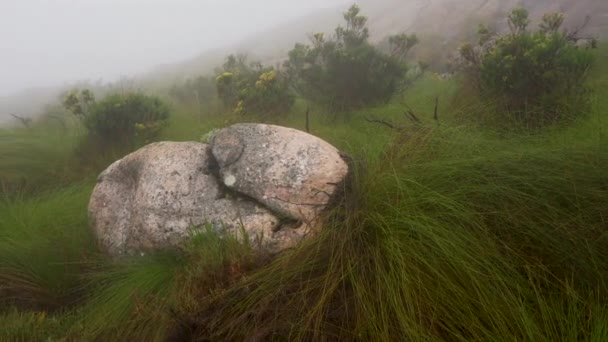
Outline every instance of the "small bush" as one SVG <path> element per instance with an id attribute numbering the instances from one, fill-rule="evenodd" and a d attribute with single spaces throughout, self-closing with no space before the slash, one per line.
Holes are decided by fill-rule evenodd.
<path id="1" fill-rule="evenodd" d="M 366 17 L 360 14 L 360 8 L 354 4 L 344 15 L 347 27 L 338 26 L 333 39 L 326 39 L 324 34 L 315 34 L 312 39 L 312 46 L 298 43 L 289 53 L 289 59 L 285 64 L 293 87 L 304 97 L 311 101 L 325 106 L 335 111 L 345 111 L 360 107 L 382 103 L 388 101 L 398 89 L 406 70 L 402 57 L 417 41 L 414 36 L 396 36 L 392 39 L 395 55 L 385 54 L 368 42 L 369 34 Z"/>
<path id="2" fill-rule="evenodd" d="M 271 115 L 287 112 L 293 104 L 295 98 L 289 90 L 288 84 L 282 74 L 275 70 L 270 68 L 260 74 L 254 85 L 245 87 L 240 91 L 239 97 L 240 99 L 235 110 L 236 114 L 244 114 L 248 112 L 261 113 Z"/>
<path id="3" fill-rule="evenodd" d="M 114 142 L 127 145 L 132 144 L 138 141 L 147 142 L 154 138 L 169 117 L 169 111 L 167 106 L 158 98 L 140 94 L 132 93 L 130 94 L 119 94 L 111 95 L 93 105 L 89 114 L 85 120 L 85 124 L 90 134 L 102 139 L 107 142 Z"/>
<path id="4" fill-rule="evenodd" d="M 546 14 L 536 31 L 529 31 L 528 13 L 523 7 L 512 11 L 508 19 L 510 31 L 504 35 L 498 36 L 482 25 L 479 30 L 480 38 L 477 47 L 469 43 L 464 44 L 459 51 L 466 64 L 467 75 L 479 92 L 489 96 L 499 104 L 499 111 L 527 124 L 537 125 L 557 120 L 584 111 L 588 91 L 584 84 L 593 61 L 592 55 L 588 50 L 576 48 L 576 39 L 566 31 L 560 31 L 564 18 L 562 14 Z"/>
<path id="5" fill-rule="evenodd" d="M 271 67 L 264 67 L 258 63 L 247 64 L 245 56 L 236 56 L 230 55 L 216 79 L 218 96 L 226 107 L 231 109 L 237 114 L 275 115 L 289 111 L 294 102 L 295 98 L 290 89 L 285 75 Z"/>
<path id="6" fill-rule="evenodd" d="M 91 92 L 87 90 L 70 92 L 64 101 L 64 107 L 69 110 L 82 121 L 88 132 L 88 144 L 103 148 L 108 147 L 131 148 L 141 143 L 147 143 L 154 138 L 169 118 L 169 109 L 159 98 L 136 93 L 116 94 L 108 96 L 100 101 L 96 101 Z"/>

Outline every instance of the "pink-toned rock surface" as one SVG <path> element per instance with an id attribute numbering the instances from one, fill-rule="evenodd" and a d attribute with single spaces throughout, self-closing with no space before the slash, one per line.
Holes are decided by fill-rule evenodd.
<path id="1" fill-rule="evenodd" d="M 253 198 L 274 212 L 307 223 L 313 222 L 331 201 L 348 173 L 348 167 L 337 149 L 326 142 L 305 132 L 283 127 L 260 124 L 237 124 L 216 132 L 211 141 L 213 155 L 218 163 L 223 183 L 229 188 Z"/>
<path id="2" fill-rule="evenodd" d="M 100 175 L 89 204 L 89 218 L 101 249 L 111 256 L 133 255 L 178 247 L 203 226 L 212 226 L 216 232 L 244 238 L 243 232 L 256 249 L 273 254 L 296 246 L 309 236 L 312 229 L 318 227 L 317 217 L 334 199 L 348 171 L 348 167 L 334 147 L 311 135 L 292 129 L 275 126 L 251 124 L 238 124 L 214 133 L 210 145 L 193 142 L 164 142 L 151 144 L 114 163 Z"/>
<path id="3" fill-rule="evenodd" d="M 115 256 L 136 254 L 178 246 L 192 233 L 194 228 L 208 223 L 219 230 L 238 235 L 242 224 L 252 240 L 262 236 L 266 237 L 261 246 L 273 250 L 285 248 L 284 236 L 278 236 L 279 240 L 273 240 L 273 234 L 279 224 L 279 219 L 268 210 L 250 200 L 227 195 L 213 173 L 209 149 L 209 145 L 198 143 L 176 143 L 165 142 L 149 145 L 129 155 L 113 164 L 101 174 L 89 202 L 89 215 L 93 229 L 96 234 L 101 248 L 109 254 Z"/>

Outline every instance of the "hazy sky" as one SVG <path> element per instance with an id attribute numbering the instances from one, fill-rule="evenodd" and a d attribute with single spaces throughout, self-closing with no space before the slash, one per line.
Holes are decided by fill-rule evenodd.
<path id="1" fill-rule="evenodd" d="M 175 62 L 192 57 L 208 49 L 235 43 L 252 33 L 265 30 L 317 9 L 335 6 L 349 1 L 339 0 L 72 0 L 0 0 L 0 95 L 6 95 L 28 87 L 57 85 L 69 81 L 103 78 L 107 80 L 148 70 L 156 65 Z"/>

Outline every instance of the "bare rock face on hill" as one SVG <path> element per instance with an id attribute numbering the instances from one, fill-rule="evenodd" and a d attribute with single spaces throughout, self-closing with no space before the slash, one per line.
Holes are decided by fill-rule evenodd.
<path id="1" fill-rule="evenodd" d="M 244 231 L 252 244 L 261 251 L 275 253 L 294 247 L 310 234 L 310 224 L 327 205 L 335 192 L 337 184 L 343 181 L 348 169 L 335 148 L 319 139 L 295 130 L 268 125 L 237 125 L 218 132 L 213 139 L 212 145 L 192 142 L 181 143 L 163 142 L 149 145 L 114 163 L 100 175 L 89 204 L 89 217 L 101 249 L 113 256 L 131 255 L 178 247 L 203 225 L 210 225 L 222 234 L 231 234 L 241 238 Z"/>

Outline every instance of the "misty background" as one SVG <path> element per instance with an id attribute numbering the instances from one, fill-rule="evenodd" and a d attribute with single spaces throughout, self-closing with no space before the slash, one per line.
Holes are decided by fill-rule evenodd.
<path id="1" fill-rule="evenodd" d="M 9 120 L 12 112 L 26 117 L 36 115 L 44 105 L 56 100 L 60 94 L 82 80 L 99 84 L 117 81 L 124 77 L 137 80 L 148 87 L 170 84 L 191 76 L 209 73 L 230 53 L 244 53 L 267 64 L 279 63 L 298 40 L 304 42 L 310 34 L 316 32 L 329 32 L 341 21 L 342 13 L 354 0 L 317 0 L 295 1 L 273 0 L 256 1 L 246 0 L 147 0 L 21 0 L 0 1 L 0 122 Z M 515 6 L 526 6 L 536 19 L 548 10 L 566 12 L 566 26 L 574 26 L 588 15 L 592 17 L 589 33 L 601 38 L 608 30 L 608 0 L 362 0 L 357 2 L 368 17 L 373 41 L 378 42 L 390 34 L 401 32 L 417 33 L 422 37 L 419 49 L 434 42 L 433 49 L 445 49 L 448 54 L 474 33 L 478 23 L 484 21 L 500 27 L 507 12 Z"/>
<path id="2" fill-rule="evenodd" d="M 20 0 L 0 2 L 0 40 L 2 44 L 0 71 L 0 95 L 8 95 L 24 88 L 56 85 L 61 82 L 91 79 L 113 80 L 121 76 L 144 72 L 157 65 L 173 62 L 195 55 L 206 49 L 215 48 L 232 44 L 253 32 L 262 31 L 301 16 L 305 13 L 341 4 L 345 0 L 317 0 L 295 1 L 272 0 L 256 1 L 230 0 L 59 0 Z"/>

